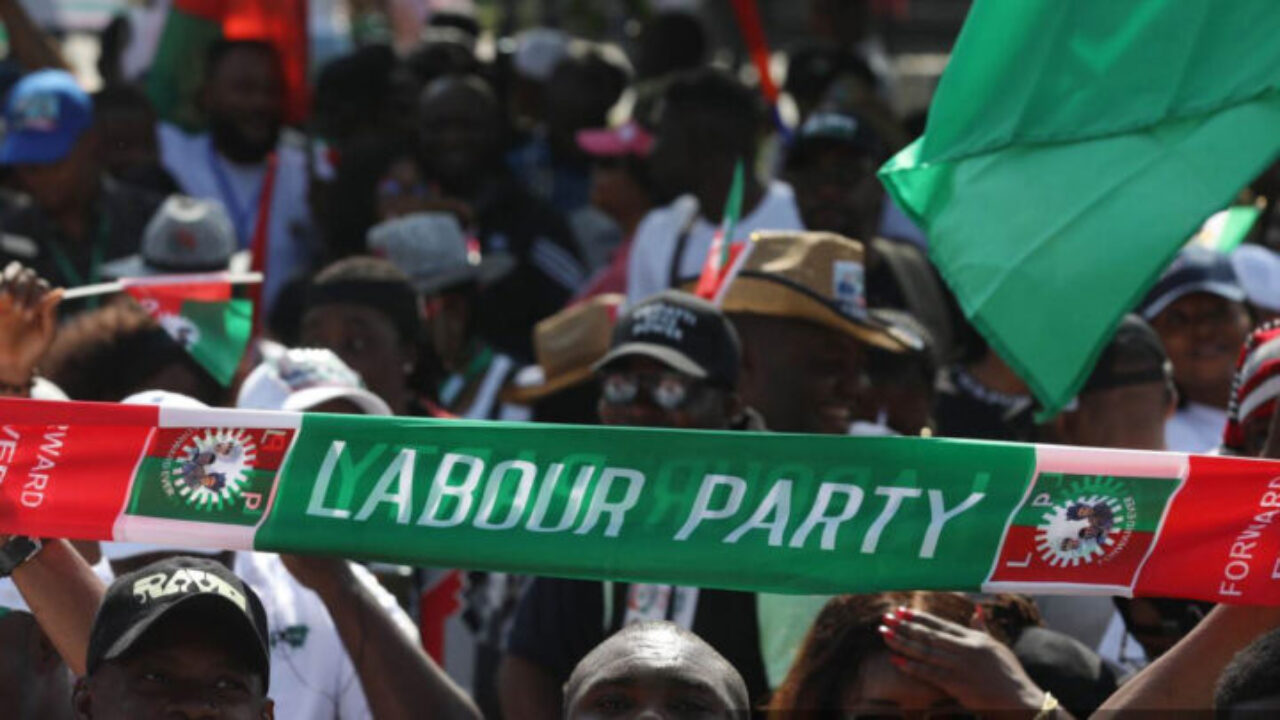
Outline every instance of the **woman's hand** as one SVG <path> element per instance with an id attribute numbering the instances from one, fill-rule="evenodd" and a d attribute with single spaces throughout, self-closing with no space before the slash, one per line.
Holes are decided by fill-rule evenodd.
<path id="1" fill-rule="evenodd" d="M 892 654 L 890 660 L 905 674 L 936 686 L 954 698 L 966 708 L 975 711 L 1011 710 L 1016 709 L 1039 711 L 1046 695 L 1028 676 L 1011 650 L 982 629 L 967 628 L 923 612 L 901 607 L 884 616 L 880 631 Z M 974 625 L 982 627 L 980 616 L 975 616 Z"/>

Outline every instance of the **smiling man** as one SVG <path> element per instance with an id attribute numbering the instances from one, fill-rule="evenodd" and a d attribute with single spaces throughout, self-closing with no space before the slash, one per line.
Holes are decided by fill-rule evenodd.
<path id="1" fill-rule="evenodd" d="M 772 431 L 832 434 L 848 433 L 866 384 L 867 348 L 874 347 L 896 354 L 922 345 L 922 340 L 906 329 L 890 325 L 868 312 L 864 258 L 862 243 L 828 232 L 761 232 L 754 235 L 748 257 L 724 295 L 722 306 L 741 335 L 743 348 L 742 377 L 739 387 L 745 403 L 762 414 L 767 427 Z"/>
<path id="2" fill-rule="evenodd" d="M 1182 401 L 1177 412 L 1165 426 L 1168 450 L 1199 453 L 1209 452 L 1219 444 L 1227 419 L 1226 415 L 1235 363 L 1240 348 L 1250 329 L 1251 319 L 1245 303 L 1246 296 L 1226 255 L 1203 248 L 1190 248 L 1182 251 L 1157 282 L 1140 306 L 1140 312 L 1158 333 L 1173 365 L 1174 380 Z"/>

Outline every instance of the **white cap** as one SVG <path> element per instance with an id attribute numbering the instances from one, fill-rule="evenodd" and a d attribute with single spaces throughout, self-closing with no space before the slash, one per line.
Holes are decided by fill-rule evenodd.
<path id="1" fill-rule="evenodd" d="M 57 385 L 47 379 L 40 377 L 35 377 L 30 394 L 31 399 L 44 400 L 67 401 L 71 398 Z"/>
<path id="2" fill-rule="evenodd" d="M 1259 245 L 1246 244 L 1240 246 L 1231 254 L 1230 258 L 1239 282 L 1245 291 L 1249 303 L 1259 308 L 1280 313 L 1280 254 Z"/>
<path id="3" fill-rule="evenodd" d="M 201 409 L 207 409 L 209 405 L 189 396 L 164 390 L 144 390 L 126 397 L 121 402 L 125 404 L 162 406 L 174 408 Z"/>
<path id="4" fill-rule="evenodd" d="M 314 348 L 294 348 L 260 364 L 246 377 L 240 389 L 236 403 L 237 407 L 244 409 L 279 410 L 305 412 L 332 400 L 341 399 L 350 401 L 366 414 L 389 416 L 394 414 L 385 401 L 365 388 L 360 376 L 330 350 Z"/>
<path id="5" fill-rule="evenodd" d="M 514 68 L 518 74 L 531 79 L 545 82 L 550 78 L 555 68 L 569 53 L 570 38 L 564 31 L 544 27 L 535 27 L 521 32 L 516 38 L 517 45 L 513 59 Z"/>

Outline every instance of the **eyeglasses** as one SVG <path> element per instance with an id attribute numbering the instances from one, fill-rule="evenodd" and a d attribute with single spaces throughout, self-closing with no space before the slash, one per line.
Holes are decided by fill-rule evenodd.
<path id="1" fill-rule="evenodd" d="M 702 385 L 698 380 L 676 373 L 639 374 L 633 373 L 612 372 L 605 375 L 602 384 L 602 397 L 605 402 L 612 405 L 625 405 L 635 402 L 643 389 L 653 404 L 664 410 L 671 411 L 686 406 Z"/>

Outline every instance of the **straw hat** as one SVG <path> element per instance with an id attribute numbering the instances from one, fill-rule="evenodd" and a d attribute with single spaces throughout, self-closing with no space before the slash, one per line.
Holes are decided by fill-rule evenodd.
<path id="1" fill-rule="evenodd" d="M 902 352 L 923 347 L 922 341 L 908 330 L 887 324 L 871 316 L 866 305 L 864 249 L 858 241 L 829 232 L 761 231 L 752 234 L 740 269 L 723 295 L 721 306 L 726 313 L 743 313 L 805 320 L 852 336 L 865 343 L 893 352 Z"/>
<path id="2" fill-rule="evenodd" d="M 626 297 L 619 294 L 605 294 L 596 296 L 566 309 L 538 323 L 533 332 L 534 351 L 537 364 L 525 369 L 516 377 L 514 385 L 503 391 L 503 401 L 519 404 L 528 404 L 587 380 L 593 375 L 592 366 L 609 352 L 614 326 Z"/>

